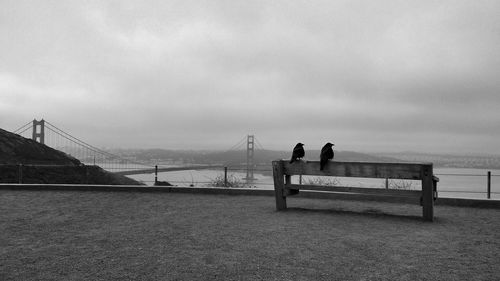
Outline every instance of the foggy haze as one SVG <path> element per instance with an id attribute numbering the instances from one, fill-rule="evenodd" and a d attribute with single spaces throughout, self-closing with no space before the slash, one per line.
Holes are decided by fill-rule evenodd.
<path id="1" fill-rule="evenodd" d="M 187 149 L 228 149 L 248 134 L 254 134 L 264 148 L 289 150 L 298 142 L 306 143 L 306 149 L 319 148 L 329 140 L 340 150 L 375 151 L 412 151 L 482 153 L 500 154 L 500 84 L 499 80 L 500 54 L 500 2 L 496 1 L 74 1 L 0 1 L 0 128 L 12 131 L 33 119 L 43 118 L 91 144 L 101 147 Z"/>

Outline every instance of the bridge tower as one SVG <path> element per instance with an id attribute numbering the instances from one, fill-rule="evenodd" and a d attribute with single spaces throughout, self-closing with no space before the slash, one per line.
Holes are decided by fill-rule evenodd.
<path id="1" fill-rule="evenodd" d="M 249 181 L 253 181 L 254 179 L 254 135 L 248 135 L 247 138 L 247 167 L 246 180 Z"/>
<path id="2" fill-rule="evenodd" d="M 45 121 L 42 119 L 41 121 L 37 121 L 35 118 L 33 121 L 32 131 L 33 129 L 32 135 L 32 139 L 42 144 L 44 144 L 45 136 Z M 38 129 L 39 127 L 39 131 Z"/>

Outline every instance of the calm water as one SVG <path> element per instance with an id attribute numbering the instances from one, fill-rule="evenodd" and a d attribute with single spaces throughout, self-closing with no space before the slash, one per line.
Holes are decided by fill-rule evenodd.
<path id="1" fill-rule="evenodd" d="M 487 190 L 487 169 L 438 168 L 435 168 L 433 173 L 441 179 L 438 185 L 439 197 L 446 197 L 471 198 L 485 199 Z M 170 172 L 163 172 L 158 174 L 158 180 L 163 181 L 167 181 L 177 186 L 187 186 L 206 187 L 218 177 L 223 178 L 224 173 L 222 169 L 220 170 L 203 170 L 197 171 L 193 170 Z M 385 187 L 385 179 L 349 178 L 324 178 L 323 180 L 330 181 L 334 180 L 336 184 L 346 186 L 369 187 L 381 188 Z M 249 186 L 265 189 L 273 189 L 273 180 L 271 175 L 262 175 L 257 173 L 253 176 L 257 179 Z M 491 183 L 491 198 L 496 199 L 500 199 L 500 170 L 490 170 L 492 174 Z M 130 177 L 143 182 L 149 185 L 153 185 L 154 181 L 154 174 L 148 174 L 144 175 L 134 175 Z M 408 185 L 412 189 L 421 189 L 420 181 L 394 181 L 389 184 Z M 246 174 L 242 172 L 228 171 L 228 175 L 232 176 L 244 184 Z M 302 177 L 305 184 L 307 181 L 319 177 Z M 292 182 L 298 183 L 299 177 L 292 177 Z"/>
<path id="2" fill-rule="evenodd" d="M 500 199 L 500 170 L 451 168 L 441 168 L 434 171 L 435 175 L 439 177 L 440 181 L 438 185 L 439 196 L 446 197 L 482 198 L 481 199 L 486 198 L 487 186 L 487 172 L 490 171 L 492 175 L 491 180 L 491 198 Z"/>

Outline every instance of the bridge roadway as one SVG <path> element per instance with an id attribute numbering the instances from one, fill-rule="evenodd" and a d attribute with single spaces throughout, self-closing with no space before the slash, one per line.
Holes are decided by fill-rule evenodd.
<path id="1" fill-rule="evenodd" d="M 221 165 L 192 165 L 194 166 L 172 167 L 158 167 L 158 172 L 169 172 L 174 171 L 193 170 L 214 169 L 221 169 L 225 166 Z M 155 173 L 156 168 L 150 168 L 146 169 L 128 170 L 124 171 L 114 172 L 115 174 L 124 175 L 131 175 L 144 174 Z"/>

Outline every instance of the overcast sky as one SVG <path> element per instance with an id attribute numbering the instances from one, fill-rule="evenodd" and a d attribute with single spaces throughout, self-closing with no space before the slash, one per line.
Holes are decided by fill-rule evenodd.
<path id="1" fill-rule="evenodd" d="M 271 149 L 290 149 L 299 141 L 305 143 L 307 149 L 319 149 L 327 141 L 335 142 L 337 150 L 372 151 L 389 151 L 474 152 L 500 154 L 500 1 L 444 1 L 290 1 L 215 1 L 101 1 L 40 1 L 0 0 L 0 128 L 12 131 L 32 120 L 41 118 L 97 147 L 188 149 L 228 149 L 248 134 L 254 134 L 262 146 Z"/>

